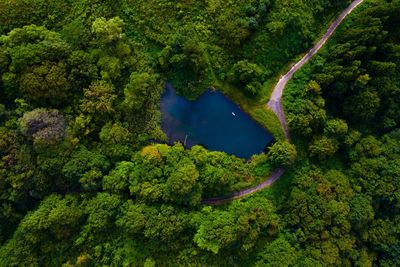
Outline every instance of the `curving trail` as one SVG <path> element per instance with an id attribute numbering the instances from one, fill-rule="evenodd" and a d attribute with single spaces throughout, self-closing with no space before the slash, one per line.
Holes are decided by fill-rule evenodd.
<path id="1" fill-rule="evenodd" d="M 270 186 L 271 185 L 283 175 L 284 171 L 285 170 L 280 168 L 276 170 L 275 170 L 268 178 L 261 183 L 253 187 L 235 192 L 228 196 L 222 196 L 204 199 L 202 200 L 202 204 L 216 205 L 225 203 L 248 195 L 263 189 Z"/>
<path id="2" fill-rule="evenodd" d="M 272 93 L 269 101 L 267 104 L 270 109 L 276 114 L 280 121 L 282 127 L 284 131 L 286 139 L 290 140 L 290 138 L 283 107 L 282 101 L 281 101 L 284 88 L 295 72 L 297 72 L 304 64 L 308 62 L 310 58 L 314 56 L 322 47 L 331 36 L 347 15 L 351 13 L 356 7 L 365 0 L 354 0 L 350 6 L 341 13 L 331 25 L 323 36 L 313 48 L 299 61 L 284 75 L 279 80 Z"/>
<path id="3" fill-rule="evenodd" d="M 293 74 L 299 70 L 304 64 L 308 62 L 310 58 L 314 56 L 322 47 L 332 35 L 348 14 L 349 14 L 365 0 L 354 0 L 335 20 L 328 29 L 327 31 L 312 49 L 299 61 L 284 75 L 280 79 L 272 92 L 271 97 L 267 105 L 277 116 L 283 129 L 286 139 L 290 141 L 290 137 L 282 102 L 282 95 L 288 81 L 292 78 Z M 202 204 L 216 205 L 221 204 L 246 196 L 270 186 L 284 174 L 284 169 L 279 168 L 272 173 L 268 178 L 261 183 L 251 188 L 242 190 L 235 192 L 228 196 L 223 196 L 211 198 L 203 199 Z"/>

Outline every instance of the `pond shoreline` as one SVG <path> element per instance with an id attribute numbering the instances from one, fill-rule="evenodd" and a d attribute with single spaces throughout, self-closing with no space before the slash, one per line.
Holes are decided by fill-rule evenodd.
<path id="1" fill-rule="evenodd" d="M 165 90 L 161 98 L 161 127 L 163 131 L 168 137 L 168 143 L 172 144 L 178 141 L 185 145 L 186 149 L 196 145 L 201 145 L 211 151 L 220 151 L 237 156 L 237 157 L 249 160 L 253 155 L 262 153 L 273 143 L 274 139 L 273 135 L 269 132 L 250 115 L 247 113 L 237 104 L 218 90 L 209 89 L 202 94 L 195 100 L 188 100 L 181 96 L 177 95 L 171 84 L 167 82 Z"/>

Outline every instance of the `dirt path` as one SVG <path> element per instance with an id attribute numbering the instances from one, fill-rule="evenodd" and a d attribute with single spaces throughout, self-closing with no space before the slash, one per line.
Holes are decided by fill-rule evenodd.
<path id="1" fill-rule="evenodd" d="M 267 105 L 278 117 L 285 134 L 286 139 L 290 141 L 290 137 L 282 102 L 282 95 L 288 81 L 292 78 L 293 74 L 299 70 L 302 66 L 308 62 L 310 58 L 314 56 L 328 40 L 347 15 L 351 13 L 360 4 L 365 0 L 354 0 L 348 8 L 347 8 L 338 16 L 315 46 L 283 76 L 280 79 L 272 92 L 271 97 Z M 203 199 L 201 203 L 205 204 L 216 205 L 224 203 L 246 196 L 270 186 L 284 174 L 284 169 L 277 169 L 265 180 L 261 183 L 251 188 L 242 190 L 234 193 L 228 196 L 223 196 L 211 198 Z"/>
<path id="2" fill-rule="evenodd" d="M 347 15 L 351 13 L 356 7 L 365 0 L 354 0 L 350 6 L 341 13 L 331 25 L 323 36 L 313 48 L 299 61 L 284 75 L 279 80 L 272 93 L 269 101 L 267 104 L 270 109 L 276 114 L 280 121 L 282 127 L 284 131 L 286 139 L 290 140 L 290 138 L 285 116 L 283 109 L 283 105 L 281 100 L 284 88 L 295 72 L 296 72 L 316 54 L 331 36 Z"/>
<path id="3" fill-rule="evenodd" d="M 273 183 L 283 175 L 284 171 L 283 169 L 277 169 L 265 180 L 261 183 L 251 188 L 250 188 L 235 192 L 228 196 L 223 196 L 219 197 L 209 198 L 202 200 L 202 204 L 205 204 L 216 205 L 231 201 L 253 193 L 270 186 Z"/>

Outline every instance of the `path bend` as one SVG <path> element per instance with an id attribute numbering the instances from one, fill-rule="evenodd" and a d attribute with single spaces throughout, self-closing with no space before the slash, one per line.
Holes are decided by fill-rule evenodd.
<path id="1" fill-rule="evenodd" d="M 299 61 L 284 75 L 280 79 L 276 85 L 272 93 L 269 101 L 267 105 L 277 116 L 279 120 L 284 131 L 285 136 L 287 140 L 290 140 L 289 130 L 288 129 L 285 114 L 283 109 L 282 96 L 284 90 L 288 82 L 297 71 L 309 61 L 322 47 L 332 35 L 348 14 L 350 14 L 357 6 L 361 4 L 364 0 L 354 0 L 349 7 L 344 10 L 335 20 L 330 26 L 327 31 L 322 37 L 308 53 Z"/>
<path id="2" fill-rule="evenodd" d="M 317 43 L 309 51 L 302 59 L 295 64 L 293 66 L 286 74 L 281 77 L 275 87 L 267 104 L 268 108 L 274 112 L 278 118 L 287 140 L 290 141 L 290 136 L 284 111 L 282 100 L 282 94 L 288 82 L 298 70 L 308 62 L 322 47 L 333 34 L 338 27 L 343 21 L 355 8 L 361 4 L 364 0 L 354 0 L 335 20 L 330 26 L 327 31 Z M 284 169 L 278 168 L 266 179 L 261 183 L 253 187 L 235 192 L 228 196 L 221 196 L 203 199 L 201 204 L 217 205 L 221 204 L 246 196 L 270 186 L 284 174 Z"/>

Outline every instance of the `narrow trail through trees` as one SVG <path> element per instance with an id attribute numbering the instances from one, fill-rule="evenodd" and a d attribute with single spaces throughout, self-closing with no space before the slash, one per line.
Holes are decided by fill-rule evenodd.
<path id="1" fill-rule="evenodd" d="M 282 100 L 282 94 L 288 82 L 297 71 L 308 62 L 310 58 L 314 56 L 322 47 L 332 35 L 345 18 L 349 14 L 359 5 L 365 0 L 354 0 L 335 20 L 328 29 L 327 31 L 312 49 L 299 61 L 284 75 L 280 79 L 272 92 L 271 97 L 267 105 L 277 116 L 285 135 L 285 138 L 290 141 L 290 137 L 285 115 Z M 203 204 L 216 205 L 224 203 L 246 196 L 270 186 L 284 174 L 284 169 L 279 168 L 273 172 L 270 176 L 261 183 L 253 187 L 235 192 L 228 196 L 222 196 L 204 199 L 202 201 Z"/>

